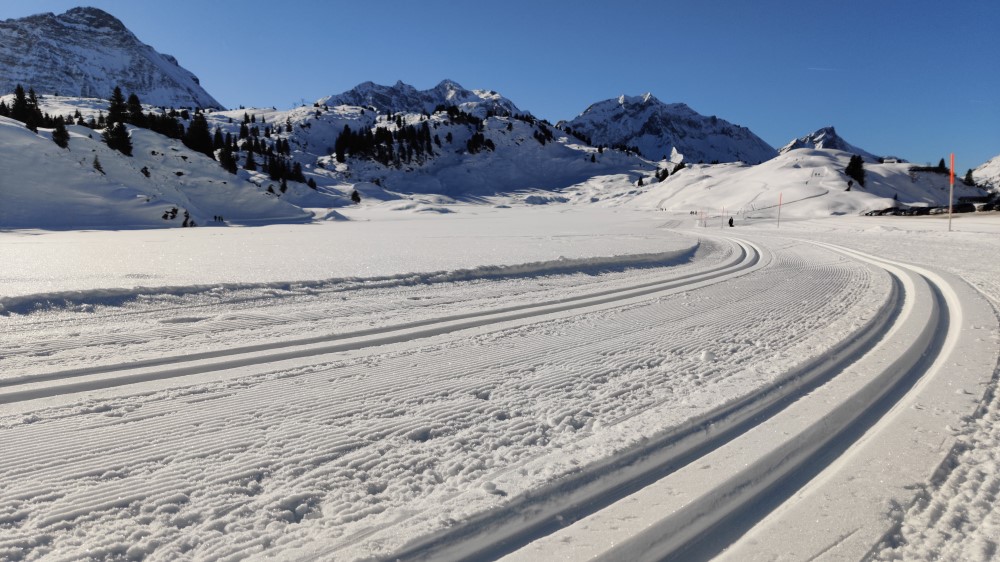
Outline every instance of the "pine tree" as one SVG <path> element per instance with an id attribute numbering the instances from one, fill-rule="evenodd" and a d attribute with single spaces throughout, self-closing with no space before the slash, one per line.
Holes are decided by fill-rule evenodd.
<path id="1" fill-rule="evenodd" d="M 973 169 L 968 169 L 963 181 L 967 186 L 975 186 L 976 184 L 975 180 L 973 176 Z"/>
<path id="2" fill-rule="evenodd" d="M 128 130 L 123 122 L 117 122 L 105 129 L 102 134 L 102 138 L 109 148 L 116 150 L 127 156 L 132 156 L 132 145 Z"/>
<path id="3" fill-rule="evenodd" d="M 146 128 L 147 126 L 147 121 L 140 101 L 137 95 L 131 92 L 126 102 L 127 114 L 127 122 L 136 126 Z"/>
<path id="4" fill-rule="evenodd" d="M 120 88 L 116 86 L 109 101 L 108 112 L 106 120 L 109 126 L 115 123 L 125 123 L 128 115 L 128 107 L 124 96 Z"/>
<path id="5" fill-rule="evenodd" d="M 235 175 L 237 172 L 237 163 L 230 148 L 228 146 L 220 149 L 219 158 L 220 165 L 230 173 Z"/>
<path id="6" fill-rule="evenodd" d="M 187 131 L 182 139 L 184 145 L 193 150 L 214 159 L 213 148 L 213 139 L 209 129 L 207 121 L 203 114 L 197 112 L 192 119 Z"/>
<path id="7" fill-rule="evenodd" d="M 257 165 L 254 158 L 254 152 L 250 150 L 247 154 L 246 161 L 243 169 L 250 171 L 257 171 Z"/>
<path id="8" fill-rule="evenodd" d="M 55 119 L 54 128 L 52 135 L 53 142 L 63 149 L 68 148 L 69 134 L 65 126 L 64 117 L 60 116 Z"/>
<path id="9" fill-rule="evenodd" d="M 865 182 L 865 172 L 863 166 L 863 159 L 858 155 L 852 155 L 848 165 L 845 169 L 845 174 L 856 181 L 859 185 L 863 187 Z"/>
<path id="10" fill-rule="evenodd" d="M 105 174 L 105 173 L 101 164 L 98 157 L 95 154 L 92 164 L 93 169 L 101 173 L 101 174 Z"/>
<path id="11" fill-rule="evenodd" d="M 38 126 L 44 122 L 39 106 L 37 98 L 33 88 L 29 88 L 26 103 L 27 110 L 25 122 L 25 127 L 37 133 Z"/>
<path id="12" fill-rule="evenodd" d="M 937 171 L 940 173 L 947 173 L 948 169 L 946 165 L 945 160 L 943 157 L 939 162 L 937 166 Z"/>
<path id="13" fill-rule="evenodd" d="M 27 99 L 25 91 L 19 83 L 15 88 L 14 95 L 15 96 L 10 110 L 10 117 L 15 120 L 19 121 L 23 123 L 27 121 L 29 112 Z"/>

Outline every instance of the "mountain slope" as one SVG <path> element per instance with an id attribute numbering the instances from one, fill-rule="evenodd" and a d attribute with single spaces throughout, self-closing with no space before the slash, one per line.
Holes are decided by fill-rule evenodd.
<path id="1" fill-rule="evenodd" d="M 658 160 L 662 158 L 674 158 L 673 151 L 680 153 L 686 162 L 739 161 L 755 164 L 773 158 L 776 153 L 773 148 L 749 130 L 713 116 L 705 117 L 683 103 L 665 104 L 648 93 L 642 96 L 622 96 L 593 104 L 573 120 L 558 125 L 584 135 L 595 145 L 636 147 L 647 158 Z"/>
<path id="2" fill-rule="evenodd" d="M 976 168 L 973 172 L 973 177 L 979 185 L 984 185 L 995 191 L 1000 191 L 1000 154 Z"/>
<path id="3" fill-rule="evenodd" d="M 381 113 L 431 113 L 440 105 L 455 106 L 466 113 L 485 118 L 488 113 L 504 115 L 517 115 L 523 113 L 510 101 L 492 90 L 468 90 L 451 80 L 444 80 L 435 87 L 427 90 L 418 90 L 412 86 L 399 81 L 393 86 L 378 85 L 372 82 L 365 82 L 346 92 L 320 99 L 318 104 L 332 106 L 346 105 L 350 106 L 373 107 Z"/>
<path id="4" fill-rule="evenodd" d="M 600 151 L 521 111 L 498 95 L 472 94 L 478 101 L 447 87 L 422 93 L 405 85 L 387 89 L 366 91 L 359 99 L 358 88 L 339 97 L 319 99 L 313 106 L 281 111 L 266 107 L 208 113 L 210 127 L 237 136 L 244 120 L 249 121 L 250 139 L 262 142 L 289 141 L 291 157 L 300 164 L 307 179 L 313 179 L 322 190 L 333 190 L 346 194 L 358 189 L 365 198 L 391 199 L 416 195 L 439 194 L 459 200 L 534 189 L 557 190 L 579 184 L 597 176 L 623 175 L 625 185 L 642 175 L 651 176 L 655 165 L 638 157 L 614 150 Z M 345 146 L 338 156 L 337 144 L 346 129 L 363 141 L 360 146 Z M 497 114 L 493 101 L 498 99 L 505 111 Z M 437 105 L 448 106 L 447 110 L 433 111 Z"/>
<path id="5" fill-rule="evenodd" d="M 843 173 L 853 154 L 839 150 L 802 148 L 790 150 L 760 165 L 750 166 L 736 164 L 692 165 L 674 174 L 635 199 L 633 204 L 641 208 L 699 212 L 704 211 L 714 216 L 725 209 L 727 214 L 771 219 L 776 218 L 779 198 L 782 202 L 781 217 L 821 217 L 833 215 L 852 214 L 898 206 L 928 207 L 946 205 L 948 197 L 948 175 L 929 172 L 915 172 L 909 163 L 865 164 L 866 180 L 863 187 L 856 184 L 848 191 L 848 177 Z M 955 189 L 955 197 L 982 195 L 982 191 L 957 182 Z"/>
<path id="6" fill-rule="evenodd" d="M 18 83 L 39 93 L 107 99 L 116 85 L 120 85 L 125 93 L 135 93 L 143 102 L 159 106 L 221 108 L 221 104 L 205 91 L 192 73 L 181 67 L 173 57 L 161 54 L 142 42 L 117 19 L 104 11 L 94 8 L 75 8 L 59 15 L 48 13 L 18 19 L 0 20 L 0 94 L 12 92 Z"/>
<path id="7" fill-rule="evenodd" d="M 229 174 L 214 161 L 203 155 L 189 150 L 178 142 L 144 129 L 130 128 L 134 157 L 127 157 L 110 149 L 100 139 L 99 132 L 80 126 L 68 127 L 71 136 L 68 149 L 62 149 L 52 142 L 49 131 L 30 132 L 19 122 L 0 117 L 0 219 L 0 228 L 160 228 L 183 226 L 185 214 L 198 225 L 221 224 L 212 219 L 221 215 L 228 224 L 261 224 L 285 222 L 305 222 L 311 219 L 310 214 L 249 182 L 242 176 Z M 94 167 L 95 157 L 104 173 Z"/>
<path id="8" fill-rule="evenodd" d="M 783 154 L 792 150 L 803 148 L 818 149 L 827 149 L 838 150 L 858 155 L 868 162 L 877 162 L 881 159 L 873 154 L 862 149 L 852 145 L 838 135 L 834 127 L 828 126 L 817 130 L 810 134 L 791 141 L 783 147 L 779 149 L 779 153 Z"/>

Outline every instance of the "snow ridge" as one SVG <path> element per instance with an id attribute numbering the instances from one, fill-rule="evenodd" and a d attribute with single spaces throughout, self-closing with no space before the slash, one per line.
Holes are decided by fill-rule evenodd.
<path id="1" fill-rule="evenodd" d="M 664 267 L 690 261 L 700 245 L 696 243 L 688 248 L 666 252 L 571 258 L 505 265 L 487 265 L 446 271 L 412 272 L 381 276 L 339 278 L 311 281 L 252 283 L 231 283 L 159 287 L 108 288 L 41 293 L 4 297 L 0 297 L 0 314 L 12 313 L 25 314 L 38 310 L 64 307 L 75 309 L 96 305 L 116 305 L 135 300 L 142 296 L 159 295 L 181 296 L 224 291 L 280 290 L 298 293 L 305 293 L 337 287 L 343 290 L 358 288 L 386 288 L 438 283 L 452 283 L 478 280 L 542 276 L 583 272 L 594 274 L 614 269 L 648 267 Z"/>
<path id="2" fill-rule="evenodd" d="M 335 106 L 342 105 L 372 107 L 383 113 L 432 113 L 438 105 L 457 107 L 466 113 L 482 118 L 491 113 L 502 115 L 518 115 L 523 113 L 512 101 L 491 90 L 468 90 L 452 80 L 445 79 L 433 88 L 421 91 L 398 80 L 394 86 L 379 85 L 369 81 L 365 82 L 346 92 L 320 99 L 318 103 L 322 105 Z"/>
<path id="3" fill-rule="evenodd" d="M 869 162 L 879 162 L 881 158 L 869 152 L 850 144 L 837 134 L 836 129 L 832 126 L 828 126 L 819 129 L 807 135 L 791 141 L 783 147 L 779 149 L 779 153 L 783 154 L 791 150 L 803 148 L 818 149 L 827 149 L 838 150 L 861 156 L 865 160 Z"/>
<path id="4" fill-rule="evenodd" d="M 683 103 L 666 104 L 647 92 L 640 96 L 622 96 L 593 104 L 576 118 L 558 125 L 589 137 L 593 144 L 611 146 L 622 145 L 638 148 L 642 155 L 653 160 L 670 157 L 675 150 L 688 162 L 727 162 L 740 161 L 756 164 L 776 156 L 775 150 L 747 128 L 733 124 L 715 116 L 705 117 Z"/>
<path id="5" fill-rule="evenodd" d="M 22 18 L 0 21 L 0 93 L 12 92 L 18 83 L 41 94 L 54 94 L 107 99 L 116 85 L 121 86 L 124 92 L 137 94 L 143 102 L 159 106 L 184 107 L 222 108 L 221 104 L 203 89 L 195 75 L 180 66 L 174 57 L 162 54 L 142 42 L 115 17 L 97 8 L 83 7 L 72 9 L 60 15 L 45 13 Z"/>
<path id="6" fill-rule="evenodd" d="M 1000 190 L 1000 154 L 976 168 L 973 172 L 973 177 L 978 184 L 986 186 L 995 191 Z"/>

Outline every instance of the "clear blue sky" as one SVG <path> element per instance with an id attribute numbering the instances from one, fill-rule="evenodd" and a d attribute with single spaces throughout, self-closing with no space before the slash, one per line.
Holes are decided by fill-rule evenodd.
<path id="1" fill-rule="evenodd" d="M 523 109 L 554 122 L 576 116 L 591 103 L 620 95 L 651 92 L 664 102 L 685 102 L 699 112 L 746 126 L 775 147 L 825 125 L 832 125 L 850 142 L 872 152 L 932 163 L 954 151 L 960 173 L 1000 153 L 1000 1 L 973 0 L 950 3 L 924 0 L 878 0 L 837 2 L 757 0 L 629 0 L 588 2 L 555 0 L 454 1 L 226 0 L 0 0 L 0 19 L 66 10 L 77 5 L 93 5 L 118 17 L 145 43 L 174 56 L 201 79 L 203 86 L 225 106 L 288 106 L 341 92 L 367 80 L 390 85 L 398 79 L 424 90 L 449 77 L 468 88 L 496 89 Z"/>

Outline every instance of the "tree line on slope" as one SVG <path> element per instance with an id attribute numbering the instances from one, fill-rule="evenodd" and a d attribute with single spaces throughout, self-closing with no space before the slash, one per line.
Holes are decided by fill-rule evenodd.
<path id="1" fill-rule="evenodd" d="M 201 109 L 195 109 L 193 116 L 188 110 L 164 109 L 160 112 L 145 113 L 140 99 L 133 93 L 126 98 L 117 85 L 108 101 L 107 113 L 101 112 L 96 119 L 92 116 L 85 120 L 78 109 L 73 116 L 53 116 L 41 112 L 37 95 L 31 87 L 26 92 L 20 84 L 14 89 L 14 98 L 10 106 L 0 100 L 0 116 L 20 121 L 30 130 L 37 133 L 38 128 L 52 129 L 52 141 L 63 149 L 68 148 L 70 137 L 66 127 L 68 123 L 103 131 L 101 136 L 107 147 L 131 157 L 133 148 L 127 125 L 144 128 L 181 142 L 189 148 L 219 162 L 222 167 L 234 175 L 238 169 L 238 159 L 241 152 L 246 152 L 244 168 L 253 172 L 259 168 L 273 180 L 282 182 L 284 193 L 288 180 L 305 183 L 315 189 L 315 181 L 305 179 L 300 163 L 290 160 L 291 149 L 287 139 L 278 138 L 273 142 L 259 141 L 257 128 L 246 128 L 249 117 L 241 127 L 239 137 L 234 139 L 230 132 L 223 136 L 218 126 L 213 134 Z M 271 137 L 271 128 L 266 128 L 265 137 Z M 262 162 L 258 165 L 254 153 L 260 156 Z M 98 161 L 94 167 L 103 173 Z M 186 128 L 180 120 L 189 121 Z M 292 127 L 289 122 L 286 132 Z"/>

